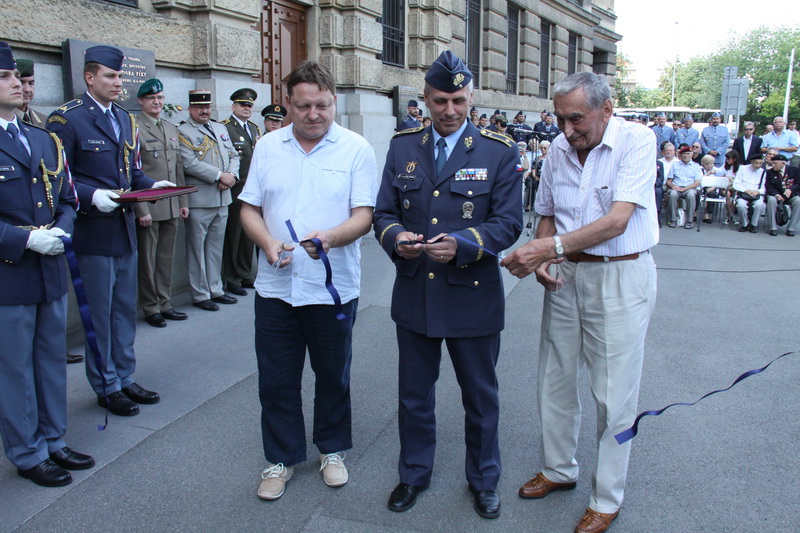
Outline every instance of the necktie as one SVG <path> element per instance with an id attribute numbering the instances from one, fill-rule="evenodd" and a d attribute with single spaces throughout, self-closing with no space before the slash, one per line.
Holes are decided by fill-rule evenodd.
<path id="1" fill-rule="evenodd" d="M 32 116 L 31 118 L 30 110 L 24 114 L 23 117 L 23 122 L 27 123 L 28 124 L 33 125 Z"/>
<path id="2" fill-rule="evenodd" d="M 252 142 L 252 134 L 251 136 L 249 125 L 245 122 L 243 126 L 246 134 L 247 139 Z"/>
<path id="3" fill-rule="evenodd" d="M 446 150 L 447 146 L 444 138 L 440 138 L 435 145 L 438 147 L 438 154 L 436 159 L 436 163 L 437 175 L 441 174 L 447 160 Z"/>
<path id="4" fill-rule="evenodd" d="M 118 122 L 112 110 L 109 109 L 104 112 L 111 125 L 117 139 L 119 140 L 120 134 L 120 127 Z"/>
<path id="5" fill-rule="evenodd" d="M 209 132 L 212 137 L 212 138 L 216 140 L 216 137 L 214 133 L 212 128 L 211 128 L 210 124 L 206 123 L 207 124 L 203 124 L 204 128 Z"/>
<path id="6" fill-rule="evenodd" d="M 15 124 L 9 123 L 6 129 L 7 132 L 11 137 L 14 144 L 26 158 L 24 162 L 28 163 L 30 160 L 30 155 L 27 148 L 20 138 L 19 131 Z"/>

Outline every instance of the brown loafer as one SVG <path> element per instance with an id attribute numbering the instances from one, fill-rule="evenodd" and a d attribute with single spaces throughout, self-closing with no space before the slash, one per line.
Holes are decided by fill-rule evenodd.
<path id="1" fill-rule="evenodd" d="M 619 515 L 619 511 L 609 514 L 597 512 L 588 507 L 585 513 L 574 530 L 575 533 L 601 533 L 607 531 L 614 519 Z"/>
<path id="2" fill-rule="evenodd" d="M 554 482 L 546 478 L 541 471 L 536 476 L 528 481 L 519 489 L 518 494 L 521 498 L 536 499 L 542 498 L 554 491 L 560 490 L 564 491 L 573 490 L 576 486 L 577 482 L 560 483 Z"/>

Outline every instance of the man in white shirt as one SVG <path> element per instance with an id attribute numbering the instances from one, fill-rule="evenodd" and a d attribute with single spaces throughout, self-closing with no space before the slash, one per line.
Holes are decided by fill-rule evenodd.
<path id="1" fill-rule="evenodd" d="M 764 205 L 766 170 L 763 166 L 763 160 L 760 154 L 753 154 L 747 165 L 742 165 L 737 172 L 733 184 L 733 188 L 736 193 L 736 207 L 741 223 L 740 232 L 748 231 L 752 233 L 757 233 L 757 227 Z"/>
<path id="2" fill-rule="evenodd" d="M 553 491 L 573 489 L 579 476 L 576 453 L 581 413 L 578 390 L 578 374 L 584 365 L 588 368 L 590 384 L 597 406 L 597 456 L 590 503 L 575 532 L 605 532 L 618 514 L 622 502 L 631 443 L 618 444 L 614 436 L 631 425 L 635 417 L 643 357 L 645 335 L 656 300 L 656 269 L 649 250 L 658 242 L 656 208 L 652 188 L 657 174 L 652 132 L 644 126 L 614 117 L 608 84 L 601 78 L 589 72 L 570 75 L 554 87 L 554 109 L 563 134 L 555 139 L 545 162 L 536 201 L 536 211 L 542 215 L 536 239 L 513 252 L 500 263 L 521 278 L 533 273 L 545 288 L 538 370 L 538 403 L 541 420 L 543 470 L 519 489 L 522 498 L 543 498 Z"/>
<path id="3" fill-rule="evenodd" d="M 316 377 L 313 441 L 319 450 L 322 476 L 327 485 L 337 487 L 345 484 L 349 477 L 343 462 L 344 451 L 352 447 L 350 389 L 351 342 L 360 288 L 360 238 L 370 230 L 379 177 L 373 149 L 364 138 L 334 123 L 336 112 L 335 82 L 329 69 L 315 62 L 306 62 L 297 67 L 287 78 L 287 105 L 293 121 L 292 125 L 267 135 L 256 145 L 246 185 L 241 195 L 241 221 L 249 237 L 260 249 L 256 282 L 256 353 L 258 365 L 263 448 L 268 467 L 262 471 L 258 497 L 267 500 L 279 499 L 294 471 L 294 465 L 306 460 L 306 444 L 301 395 L 301 382 L 306 350 Z M 326 268 L 312 239 L 316 239 L 330 261 L 334 291 L 326 290 Z M 298 248 L 286 221 L 290 221 L 300 241 Z M 341 305 L 332 304 L 332 296 L 337 290 Z"/>

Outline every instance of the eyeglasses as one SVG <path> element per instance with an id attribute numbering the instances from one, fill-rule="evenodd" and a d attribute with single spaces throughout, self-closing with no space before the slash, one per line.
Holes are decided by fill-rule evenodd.
<path id="1" fill-rule="evenodd" d="M 163 95 L 149 95 L 144 97 L 145 100 L 150 101 L 156 101 L 161 102 L 165 101 L 165 96 Z"/>
<path id="2" fill-rule="evenodd" d="M 744 131 L 753 131 L 756 129 L 754 128 L 744 128 Z"/>

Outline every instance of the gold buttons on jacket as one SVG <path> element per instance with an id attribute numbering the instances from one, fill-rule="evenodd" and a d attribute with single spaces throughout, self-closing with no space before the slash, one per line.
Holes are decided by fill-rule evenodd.
<path id="1" fill-rule="evenodd" d="M 436 218 L 432 218 L 431 220 L 431 224 L 436 225 L 438 223 L 438 219 Z"/>
<path id="2" fill-rule="evenodd" d="M 433 272 L 430 272 L 428 275 L 429 279 L 434 279 L 435 275 Z"/>
<path id="3" fill-rule="evenodd" d="M 477 281 L 474 281 L 474 286 L 479 286 L 479 281 L 475 280 Z"/>
<path id="4" fill-rule="evenodd" d="M 433 191 L 433 196 L 435 197 L 439 197 L 440 194 L 438 190 L 434 190 L 436 191 Z"/>
<path id="5" fill-rule="evenodd" d="M 473 194 L 473 191 L 470 190 L 466 193 L 470 196 L 474 195 Z"/>
<path id="6" fill-rule="evenodd" d="M 36 179 L 38 178 L 33 178 L 32 181 L 33 184 L 36 184 L 38 180 Z"/>
<path id="7" fill-rule="evenodd" d="M 41 208 L 43 204 L 41 203 L 43 202 L 37 202 L 37 207 L 40 208 Z"/>

